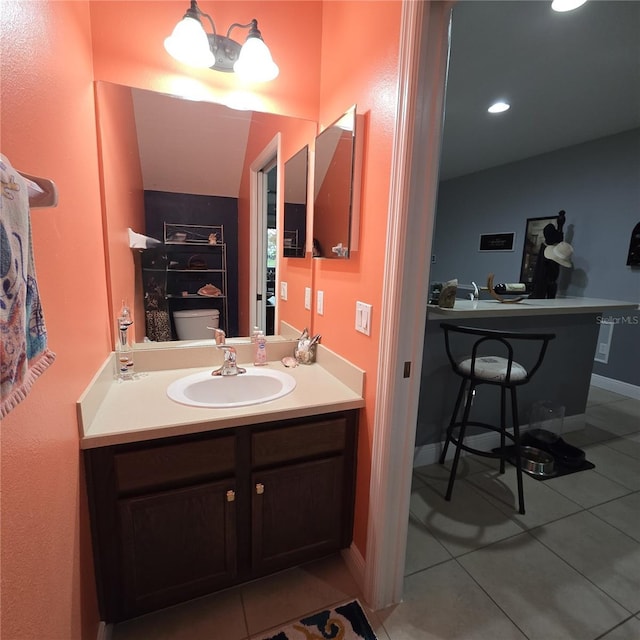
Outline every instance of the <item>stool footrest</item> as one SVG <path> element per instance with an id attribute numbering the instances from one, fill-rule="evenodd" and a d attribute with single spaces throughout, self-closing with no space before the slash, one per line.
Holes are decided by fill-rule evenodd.
<path id="1" fill-rule="evenodd" d="M 456 445 L 456 446 L 469 453 L 485 457 L 498 459 L 503 457 L 499 452 L 487 451 L 474 448 L 459 441 L 459 438 L 450 435 L 449 440 Z M 502 434 L 504 431 L 504 436 L 515 443 L 515 436 L 498 426 L 476 421 L 468 421 L 465 427 L 478 427 Z M 457 422 L 450 426 L 450 429 L 460 428 L 462 424 L 461 422 Z"/>

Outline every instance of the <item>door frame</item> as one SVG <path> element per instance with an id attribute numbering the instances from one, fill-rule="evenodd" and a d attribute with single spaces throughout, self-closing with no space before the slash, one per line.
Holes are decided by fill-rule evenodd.
<path id="1" fill-rule="evenodd" d="M 250 261 L 249 294 L 249 332 L 256 326 L 266 329 L 266 306 L 265 291 L 260 305 L 257 296 L 261 289 L 260 283 L 266 282 L 266 207 L 264 182 L 266 178 L 263 170 L 268 166 L 272 166 L 274 159 L 278 170 L 278 180 L 280 179 L 279 160 L 281 156 L 281 134 L 277 133 L 253 161 L 250 166 Z M 278 279 L 276 279 L 276 292 L 275 327 L 278 327 Z M 276 209 L 276 220 L 279 214 Z M 278 201 L 275 208 L 278 209 Z"/>
<path id="2" fill-rule="evenodd" d="M 410 496 L 428 293 L 431 247 L 435 217 L 449 49 L 451 12 L 454 2 L 403 2 L 399 59 L 399 91 L 392 161 L 385 269 L 382 299 L 388 302 L 382 308 L 379 357 L 373 430 L 372 463 L 363 595 L 370 607 L 377 609 L 402 601 Z M 404 378 L 406 362 L 411 363 L 411 376 Z"/>

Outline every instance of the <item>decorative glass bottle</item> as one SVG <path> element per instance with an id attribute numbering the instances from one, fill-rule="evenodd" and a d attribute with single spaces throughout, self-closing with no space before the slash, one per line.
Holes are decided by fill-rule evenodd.
<path id="1" fill-rule="evenodd" d="M 121 311 L 116 320 L 116 330 L 117 334 L 116 345 L 116 375 L 119 380 L 129 380 L 133 378 L 134 372 L 133 353 L 132 346 L 129 340 L 128 329 L 132 326 L 133 322 L 129 308 L 123 300 Z"/>

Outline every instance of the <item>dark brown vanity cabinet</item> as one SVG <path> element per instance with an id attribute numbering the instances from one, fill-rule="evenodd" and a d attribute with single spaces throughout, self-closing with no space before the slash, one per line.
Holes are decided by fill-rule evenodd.
<path id="1" fill-rule="evenodd" d="M 348 546 L 352 537 L 357 413 L 353 411 L 301 419 L 86 450 L 85 458 L 97 581 L 102 620 L 110 622 L 126 619 L 317 558 Z"/>

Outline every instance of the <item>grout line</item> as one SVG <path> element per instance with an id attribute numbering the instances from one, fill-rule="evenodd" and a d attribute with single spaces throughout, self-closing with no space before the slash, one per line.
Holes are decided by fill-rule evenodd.
<path id="1" fill-rule="evenodd" d="M 618 604 L 623 609 L 633 615 L 627 608 L 612 595 L 608 593 L 601 587 L 592 580 L 579 569 L 572 564 L 552 548 L 546 544 L 543 540 L 539 539 L 531 534 L 533 538 L 543 546 L 565 564 L 590 583 L 594 587 L 604 594 L 607 598 L 612 600 Z M 633 542 L 637 542 L 628 536 Z M 576 515 L 575 513 L 570 515 Z"/>
<path id="2" fill-rule="evenodd" d="M 636 616 L 632 615 L 622 621 L 618 624 L 607 631 L 600 635 L 596 638 L 593 640 L 604 640 L 608 634 L 609 634 L 616 629 L 617 629 L 628 622 L 636 617 Z"/>
<path id="3" fill-rule="evenodd" d="M 509 615 L 491 595 L 461 563 L 455 557 L 455 561 L 458 565 L 471 579 L 498 609 L 520 632 L 526 640 L 532 640 L 524 631 Z M 523 533 L 532 537 L 528 532 Z M 522 535 L 521 533 L 516 535 Z"/>

